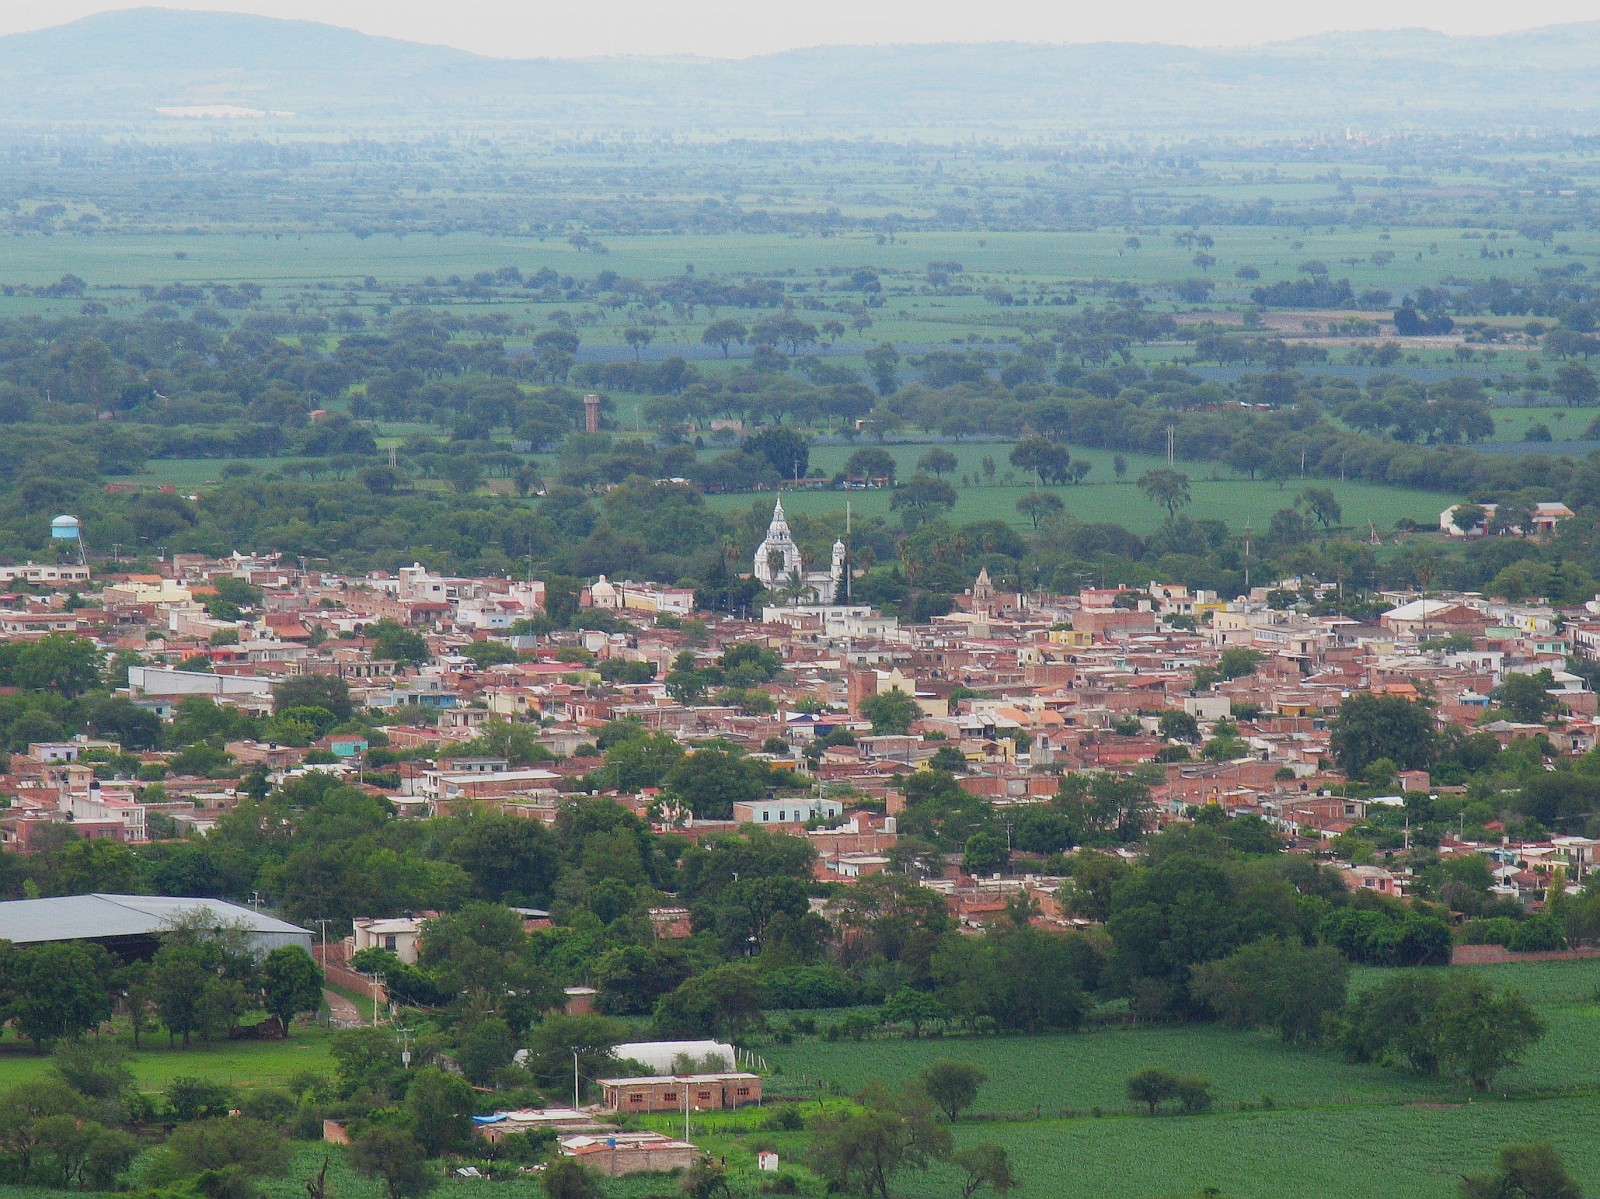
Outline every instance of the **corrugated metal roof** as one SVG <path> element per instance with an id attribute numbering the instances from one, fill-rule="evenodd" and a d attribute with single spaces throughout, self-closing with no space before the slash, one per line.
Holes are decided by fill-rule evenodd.
<path id="1" fill-rule="evenodd" d="M 256 933 L 309 935 L 309 931 L 246 907 L 215 899 L 99 894 L 0 902 L 0 939 L 20 944 L 154 934 L 170 929 L 176 920 L 196 912 L 208 911 L 223 923 L 244 925 Z"/>

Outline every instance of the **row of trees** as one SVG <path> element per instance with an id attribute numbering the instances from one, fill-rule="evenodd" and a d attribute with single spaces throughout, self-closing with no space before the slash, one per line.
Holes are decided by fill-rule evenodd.
<path id="1" fill-rule="evenodd" d="M 70 942 L 18 947 L 0 943 L 0 1010 L 20 1035 L 40 1046 L 92 1032 L 117 1012 L 127 1018 L 136 1047 L 153 1026 L 161 1026 L 187 1048 L 194 1033 L 208 1043 L 236 1032 L 250 1013 L 265 1012 L 280 1035 L 287 1036 L 295 1016 L 317 1012 L 323 1003 L 321 969 L 303 948 L 288 945 L 259 955 L 245 930 L 216 923 L 203 915 L 178 923 L 165 937 L 152 961 L 123 964 L 96 945 Z"/>

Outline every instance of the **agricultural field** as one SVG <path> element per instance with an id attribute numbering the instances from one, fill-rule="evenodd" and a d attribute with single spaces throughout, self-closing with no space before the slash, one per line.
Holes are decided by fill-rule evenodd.
<path id="1" fill-rule="evenodd" d="M 131 1038 L 124 1030 L 102 1035 L 130 1050 L 128 1064 L 140 1089 L 159 1091 L 175 1077 L 192 1077 L 240 1088 L 279 1086 L 300 1072 L 332 1073 L 331 1031 L 316 1025 L 296 1024 L 293 1036 L 285 1040 L 226 1042 L 207 1047 L 195 1042 L 189 1050 L 167 1047 L 165 1035 L 146 1035 L 138 1052 L 133 1052 Z M 49 1076 L 50 1057 L 33 1052 L 24 1042 L 9 1038 L 0 1043 L 0 1091 Z"/>
<path id="2" fill-rule="evenodd" d="M 1174 468 L 1190 475 L 1193 503 L 1183 511 L 1193 519 L 1220 519 L 1236 530 L 1265 527 L 1276 510 L 1291 506 L 1301 486 L 1327 487 L 1338 498 L 1346 527 L 1366 532 L 1368 520 L 1384 535 L 1406 516 L 1429 528 L 1437 524 L 1438 513 L 1458 498 L 1429 491 L 1365 483 L 1315 479 L 1278 484 L 1262 479 L 1250 481 L 1219 465 L 1178 461 Z M 941 443 L 890 444 L 883 447 L 896 458 L 901 479 L 913 474 L 917 460 L 936 444 L 953 452 L 959 464 L 951 480 L 959 498 L 951 518 L 958 522 L 998 520 L 1022 529 L 1032 526 L 1016 507 L 1017 500 L 1035 491 L 1027 476 L 1007 461 L 1013 443 Z M 1135 532 L 1151 532 L 1166 518 L 1165 510 L 1147 499 L 1134 484 L 1142 473 L 1167 465 L 1156 455 L 1123 454 L 1127 468 L 1123 481 L 1115 477 L 1114 452 L 1071 446 L 1074 461 L 1088 461 L 1093 467 L 1084 484 L 1047 489 L 1064 501 L 1068 513 L 1084 521 L 1117 523 Z M 892 518 L 889 491 L 785 491 L 784 504 L 788 511 L 810 514 L 844 510 L 847 500 L 854 513 Z M 811 466 L 831 476 L 859 446 L 816 446 L 811 452 Z M 744 511 L 753 501 L 749 494 L 709 496 L 707 502 L 717 509 Z M 983 472 L 983 458 L 993 458 L 997 470 L 991 482 Z"/>
<path id="3" fill-rule="evenodd" d="M 990 1075 L 971 1114 L 957 1127 L 957 1141 L 994 1140 L 1007 1147 L 1028 1188 L 1071 1199 L 1146 1199 L 1194 1195 L 1211 1186 L 1233 1199 L 1321 1199 L 1334 1192 L 1360 1199 L 1389 1199 L 1398 1194 L 1444 1199 L 1457 1195 L 1454 1172 L 1486 1168 L 1498 1146 L 1522 1140 L 1551 1139 L 1587 1189 L 1600 1185 L 1600 1165 L 1591 1152 L 1600 1135 L 1600 1114 L 1591 1094 L 1600 1064 L 1600 961 L 1476 966 L 1494 986 L 1522 989 L 1546 1021 L 1550 1031 L 1522 1065 L 1506 1074 L 1493 1096 L 1478 1096 L 1453 1082 L 1346 1062 L 1334 1052 L 1286 1046 L 1267 1035 L 1212 1026 L 1099 1030 L 1071 1036 L 930 1039 L 857 1043 L 813 1040 L 763 1051 L 783 1070 L 775 1087 L 802 1094 L 849 1093 L 875 1079 L 894 1086 L 938 1058 L 973 1061 Z M 1216 1087 L 1217 1109 L 1203 1116 L 1145 1116 L 1131 1112 L 1122 1084 L 1129 1074 L 1152 1065 L 1209 1078 Z M 959 1195 L 953 1176 L 936 1169 L 901 1186 L 899 1193 L 937 1199 Z M 1371 985 L 1383 971 L 1356 970 L 1353 986 Z"/>
<path id="4" fill-rule="evenodd" d="M 1585 409 L 1565 407 L 1496 407 L 1493 414 L 1495 429 L 1494 441 L 1521 442 L 1527 439 L 1528 430 L 1535 426 L 1543 426 L 1549 432 L 1554 443 L 1586 439 L 1595 415 Z"/>

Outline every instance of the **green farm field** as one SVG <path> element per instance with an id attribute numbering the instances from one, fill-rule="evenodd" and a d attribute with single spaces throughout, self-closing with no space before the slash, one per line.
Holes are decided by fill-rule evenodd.
<path id="1" fill-rule="evenodd" d="M 1331 1194 L 1373 1199 L 1403 1195 L 1447 1199 L 1457 1193 L 1453 1172 L 1486 1168 L 1500 1145 L 1525 1140 L 1552 1139 L 1585 1187 L 1600 1185 L 1600 1110 L 1592 1097 L 1600 1061 L 1600 961 L 1475 967 L 1496 986 L 1519 988 L 1539 1009 L 1550 1031 L 1522 1065 L 1506 1074 L 1492 1096 L 1479 1096 L 1450 1081 L 1346 1062 L 1332 1051 L 1287 1047 L 1268 1035 L 1210 1026 L 1098 1030 L 1073 1036 L 866 1042 L 808 1042 L 764 1051 L 784 1071 L 774 1089 L 814 1095 L 823 1079 L 833 1093 L 848 1093 L 876 1078 L 894 1086 L 939 1057 L 973 1061 L 990 1074 L 970 1117 L 957 1128 L 958 1142 L 992 1139 L 1007 1147 L 1029 1190 L 1074 1199 L 1146 1199 L 1193 1195 L 1212 1185 L 1232 1199 L 1320 1199 Z M 1131 1111 L 1122 1086 L 1127 1075 L 1152 1065 L 1211 1078 L 1218 1096 L 1217 1110 L 1208 1115 L 1147 1117 Z M 937 1170 L 901 1185 L 898 1194 L 936 1199 L 959 1195 L 953 1175 Z M 1380 970 L 1357 970 L 1352 981 L 1358 989 L 1384 976 Z"/>
<path id="2" fill-rule="evenodd" d="M 1276 510 L 1292 505 L 1301 485 L 1328 487 L 1342 505 L 1344 526 L 1365 532 L 1369 520 L 1383 533 L 1392 530 L 1399 519 L 1409 516 L 1427 526 L 1436 525 L 1438 513 L 1456 498 L 1440 493 L 1375 484 L 1314 479 L 1284 484 L 1235 477 L 1217 464 L 1179 461 L 1174 468 L 1190 475 L 1193 502 L 1184 512 L 1193 519 L 1218 519 L 1235 528 L 1264 528 Z M 1114 452 L 1073 446 L 1073 460 L 1091 462 L 1093 469 L 1084 484 L 1046 489 L 1064 501 L 1067 512 L 1085 521 L 1118 523 L 1136 532 L 1152 532 L 1165 518 L 1165 510 L 1147 500 L 1133 482 L 1144 472 L 1167 465 L 1154 455 L 1125 454 L 1127 473 L 1123 482 L 1115 479 Z M 1017 501 L 1034 490 L 1023 473 L 1008 463 L 1011 443 L 945 444 L 960 464 L 951 479 L 960 498 L 952 515 L 955 521 L 1000 520 L 1021 529 L 1031 524 L 1016 508 Z M 784 504 L 789 511 L 810 514 L 844 510 L 847 499 L 854 513 L 892 518 L 889 491 L 785 491 Z M 856 446 L 821 446 L 812 450 L 811 465 L 830 475 L 839 471 Z M 899 467 L 899 478 L 910 477 L 918 459 L 936 443 L 886 445 Z M 723 510 L 745 510 L 753 501 L 749 494 L 708 496 L 708 504 Z M 981 475 L 981 462 L 987 456 L 996 462 L 995 482 L 964 486 L 960 477 Z"/>
<path id="3" fill-rule="evenodd" d="M 1564 1156 L 1571 1173 L 1590 1195 L 1599 1184 L 1600 1107 L 1587 1098 L 1530 1103 L 1487 1101 L 1155 1117 L 1132 1116 L 1025 1123 L 972 1124 L 958 1130 L 957 1143 L 991 1139 L 1006 1147 L 1028 1193 L 1071 1199 L 1186 1199 L 1211 1186 L 1230 1199 L 1449 1199 L 1459 1195 L 1457 1173 L 1488 1169 L 1500 1145 L 1550 1139 Z M 939 1170 L 901 1183 L 895 1193 L 908 1199 L 957 1199 L 960 1193 L 954 1173 Z"/>
<path id="4" fill-rule="evenodd" d="M 1494 439 L 1498 441 L 1519 441 L 1525 439 L 1529 428 L 1539 423 L 1550 431 L 1553 441 L 1559 442 L 1583 439 L 1594 417 L 1593 413 L 1583 408 L 1553 407 L 1536 407 L 1522 408 L 1496 407 L 1493 414 L 1495 429 Z"/>
<path id="5" fill-rule="evenodd" d="M 881 270 L 922 272 L 929 261 L 959 261 L 969 274 L 1003 276 L 1019 281 L 1120 279 L 1146 284 L 1199 275 L 1190 249 L 1165 236 L 1145 237 L 1137 249 L 1126 248 L 1124 226 L 1074 231 L 900 231 L 891 242 L 860 231 L 826 236 L 783 233 L 607 235 L 605 255 L 576 247 L 563 238 L 470 233 L 356 236 L 340 232 L 283 230 L 269 233 L 207 230 L 13 237 L 7 241 L 5 281 L 34 284 L 50 282 L 69 270 L 93 285 L 251 280 L 265 285 L 464 275 L 510 263 L 587 276 L 606 270 L 650 280 L 681 274 L 686 268 L 739 275 L 821 271 L 868 266 Z M 1479 242 L 1463 227 L 1315 231 L 1212 225 L 1214 263 L 1204 270 L 1222 292 L 1240 287 L 1231 276 L 1238 266 L 1253 265 L 1268 278 L 1292 276 L 1306 259 L 1322 259 L 1336 277 L 1348 277 L 1354 287 L 1408 288 L 1447 276 L 1479 278 L 1508 273 L 1509 263 L 1479 257 Z M 1564 239 L 1576 257 L 1600 254 L 1600 236 L 1576 230 Z M 1521 243 L 1514 264 L 1527 268 L 1554 255 Z M 1258 195 L 1261 189 L 1212 188 L 1206 192 Z M 1372 262 L 1373 254 L 1394 256 L 1385 264 Z"/>
<path id="6" fill-rule="evenodd" d="M 333 1063 L 329 1051 L 332 1033 L 321 1026 L 297 1024 L 288 1040 L 227 1042 L 206 1047 L 195 1041 L 189 1050 L 167 1047 L 165 1034 L 145 1035 L 142 1048 L 133 1053 L 131 1039 L 125 1032 L 102 1035 L 130 1050 L 129 1065 L 141 1090 L 160 1091 L 175 1077 L 193 1077 L 242 1088 L 279 1086 L 300 1072 L 332 1073 Z M 50 1072 L 50 1057 L 32 1052 L 26 1043 L 9 1038 L 0 1044 L 0 1091 L 47 1077 Z"/>

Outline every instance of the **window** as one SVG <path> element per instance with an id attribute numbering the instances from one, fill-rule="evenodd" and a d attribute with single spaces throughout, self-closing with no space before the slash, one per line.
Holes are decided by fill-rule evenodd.
<path id="1" fill-rule="evenodd" d="M 628 1097 L 628 1102 L 633 1103 L 642 1103 L 645 1098 L 643 1094 L 630 1094 Z"/>
<path id="2" fill-rule="evenodd" d="M 697 1098 L 702 1101 L 709 1101 L 712 1097 L 711 1091 L 701 1091 L 697 1093 Z"/>
<path id="3" fill-rule="evenodd" d="M 392 953 L 397 951 L 397 937 L 394 935 L 386 935 L 384 938 L 384 949 Z"/>
<path id="4" fill-rule="evenodd" d="M 677 1092 L 665 1092 L 662 1096 L 663 1102 L 676 1102 L 678 1098 Z"/>
<path id="5" fill-rule="evenodd" d="M 736 1094 L 742 1097 L 750 1095 L 750 1087 L 741 1087 L 736 1089 Z"/>
<path id="6" fill-rule="evenodd" d="M 770 821 L 771 817 L 771 812 L 763 809 L 762 816 L 762 820 L 766 822 Z"/>

